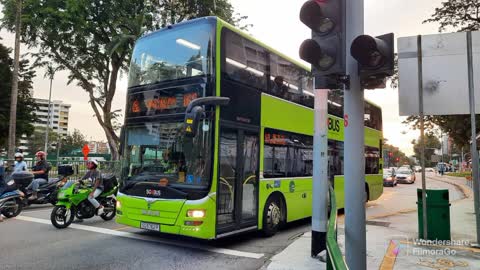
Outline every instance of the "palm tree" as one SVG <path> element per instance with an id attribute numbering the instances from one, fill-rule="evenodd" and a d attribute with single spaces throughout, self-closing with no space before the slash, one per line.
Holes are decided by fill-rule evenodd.
<path id="1" fill-rule="evenodd" d="M 22 0 L 17 0 L 16 5 L 17 11 L 16 9 L 15 30 L 15 37 L 14 60 L 14 68 L 12 76 L 12 90 L 11 97 L 10 118 L 9 127 L 8 150 L 8 158 L 12 160 L 14 159 L 15 148 L 16 136 L 16 116 L 17 110 L 18 88 L 19 61 L 20 47 L 21 21 L 22 4 Z"/>

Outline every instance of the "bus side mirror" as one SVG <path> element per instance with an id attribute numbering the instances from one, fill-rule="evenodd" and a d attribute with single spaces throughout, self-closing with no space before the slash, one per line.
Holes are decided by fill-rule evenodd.
<path id="1" fill-rule="evenodd" d="M 220 106 L 225 106 L 229 104 L 230 98 L 222 97 L 205 97 L 201 98 L 198 98 L 191 101 L 186 110 L 185 118 L 184 123 L 185 129 L 185 135 L 192 138 L 196 136 L 197 131 L 199 123 L 205 112 L 203 106 L 209 105 Z"/>
<path id="2" fill-rule="evenodd" d="M 123 125 L 121 128 L 120 138 L 119 153 L 120 156 L 123 156 L 124 147 L 125 141 L 124 143 L 125 137 L 125 128 Z"/>

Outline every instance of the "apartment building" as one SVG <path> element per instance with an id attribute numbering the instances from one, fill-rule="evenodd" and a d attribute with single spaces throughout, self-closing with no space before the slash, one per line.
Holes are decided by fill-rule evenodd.
<path id="1" fill-rule="evenodd" d="M 57 133 L 61 137 L 65 137 L 68 133 L 69 111 L 71 105 L 58 100 L 53 100 L 50 104 L 50 124 L 48 125 L 53 132 Z M 35 101 L 38 107 L 35 113 L 38 119 L 34 124 L 35 128 L 40 128 L 44 130 L 47 126 L 48 120 L 48 99 L 40 99 L 36 98 Z M 22 136 L 19 148 L 27 152 L 28 139 L 26 136 Z"/>

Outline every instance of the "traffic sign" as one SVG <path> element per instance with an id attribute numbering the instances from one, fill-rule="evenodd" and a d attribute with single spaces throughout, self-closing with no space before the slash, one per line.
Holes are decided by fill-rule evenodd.
<path id="1" fill-rule="evenodd" d="M 90 149 L 88 145 L 89 144 L 85 144 L 82 149 L 82 152 L 84 156 L 84 160 L 87 160 L 88 159 L 88 155 L 90 151 Z"/>

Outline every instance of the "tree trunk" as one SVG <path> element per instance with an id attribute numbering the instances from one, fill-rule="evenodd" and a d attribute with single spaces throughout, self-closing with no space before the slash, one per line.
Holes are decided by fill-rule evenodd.
<path id="1" fill-rule="evenodd" d="M 20 45 L 21 23 L 22 0 L 16 0 L 16 12 L 15 35 L 14 68 L 12 76 L 12 88 L 11 95 L 10 116 L 9 129 L 8 148 L 8 159 L 14 159 L 15 148 L 16 138 L 16 117 L 17 109 L 18 89 L 19 59 Z"/>

